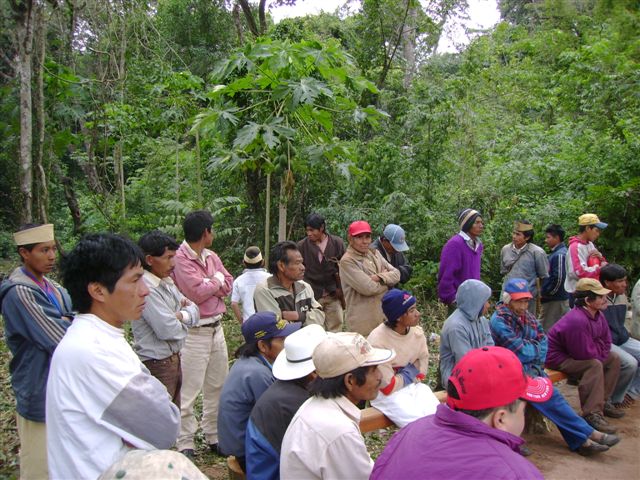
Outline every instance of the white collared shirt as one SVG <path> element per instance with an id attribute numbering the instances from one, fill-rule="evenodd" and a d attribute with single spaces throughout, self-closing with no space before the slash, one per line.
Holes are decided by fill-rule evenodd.
<path id="1" fill-rule="evenodd" d="M 360 410 L 345 397 L 329 399 L 313 396 L 301 406 L 288 427 L 282 443 L 280 473 L 282 479 L 341 479 L 364 480 L 369 478 L 373 465 L 359 428 Z"/>

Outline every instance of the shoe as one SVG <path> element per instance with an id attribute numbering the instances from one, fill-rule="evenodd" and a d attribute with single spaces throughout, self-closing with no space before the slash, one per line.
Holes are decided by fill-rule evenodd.
<path id="1" fill-rule="evenodd" d="M 523 457 L 527 457 L 533 454 L 533 452 L 530 448 L 523 444 L 519 448 L 519 452 Z"/>
<path id="2" fill-rule="evenodd" d="M 617 428 L 608 423 L 601 414 L 597 413 L 591 413 L 584 416 L 584 420 L 595 429 L 603 433 L 611 434 L 615 434 L 617 432 Z"/>
<path id="3" fill-rule="evenodd" d="M 212 453 L 217 455 L 221 455 L 220 454 L 218 447 L 218 443 L 212 443 L 214 444 L 209 444 L 209 448 L 211 452 Z"/>
<path id="4" fill-rule="evenodd" d="M 624 417 L 625 413 L 621 410 L 615 407 L 614 406 L 611 402 L 606 402 L 604 406 L 603 412 L 605 416 L 612 418 L 620 418 Z"/>
<path id="5" fill-rule="evenodd" d="M 617 403 L 613 403 L 613 406 L 618 409 L 625 409 L 629 408 L 635 404 L 635 399 L 632 398 L 629 394 L 625 394 L 625 396 L 622 402 Z"/>
<path id="6" fill-rule="evenodd" d="M 194 449 L 184 449 L 179 452 L 189 459 L 192 460 L 195 458 L 195 453 Z"/>
<path id="7" fill-rule="evenodd" d="M 601 444 L 588 441 L 587 443 L 579 447 L 576 451 L 579 455 L 587 457 L 595 455 L 609 450 L 609 446 Z"/>
<path id="8" fill-rule="evenodd" d="M 592 441 L 602 445 L 607 445 L 605 446 L 611 447 L 619 443 L 620 439 L 621 438 L 614 434 L 608 434 L 602 433 L 602 435 L 600 439 L 596 439 Z"/>

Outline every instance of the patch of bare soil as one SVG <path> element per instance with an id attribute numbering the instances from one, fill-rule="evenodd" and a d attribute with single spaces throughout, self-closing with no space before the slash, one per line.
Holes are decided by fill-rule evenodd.
<path id="1" fill-rule="evenodd" d="M 618 428 L 618 434 L 621 438 L 620 443 L 613 447 L 608 452 L 592 457 L 586 458 L 570 451 L 554 424 L 550 433 L 542 434 L 527 434 L 523 436 L 534 453 L 529 458 L 539 469 L 547 480 L 636 480 L 640 479 L 640 402 L 636 402 L 631 408 L 625 410 L 626 416 L 620 419 L 606 419 Z M 578 393 L 577 387 L 567 385 L 563 382 L 555 384 L 576 412 L 580 412 Z"/>

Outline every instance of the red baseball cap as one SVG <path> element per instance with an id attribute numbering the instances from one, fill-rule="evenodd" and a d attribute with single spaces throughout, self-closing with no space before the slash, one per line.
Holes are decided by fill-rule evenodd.
<path id="1" fill-rule="evenodd" d="M 503 347 L 483 347 L 469 351 L 456 365 L 449 379 L 455 387 L 460 398 L 455 400 L 450 394 L 447 398 L 447 405 L 451 408 L 457 410 L 480 410 L 504 406 L 510 404 L 519 398 L 529 402 L 543 402 L 549 399 L 553 392 L 552 382 L 546 377 L 529 377 L 524 372 L 521 362 L 513 352 Z"/>
<path id="2" fill-rule="evenodd" d="M 348 231 L 350 236 L 355 236 L 359 235 L 363 233 L 371 233 L 372 231 L 370 225 L 365 221 L 359 220 L 361 221 L 356 221 L 350 224 Z"/>

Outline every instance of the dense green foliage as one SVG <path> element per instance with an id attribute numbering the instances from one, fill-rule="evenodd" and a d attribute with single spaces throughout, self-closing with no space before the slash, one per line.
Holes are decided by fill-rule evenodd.
<path id="1" fill-rule="evenodd" d="M 593 210 L 612 226 L 600 237 L 604 255 L 640 274 L 640 254 L 639 67 L 638 10 L 633 2 L 563 0 L 559 2 L 502 1 L 506 21 L 476 40 L 461 54 L 429 55 L 440 33 L 439 21 L 467 3 L 436 1 L 416 15 L 418 70 L 406 88 L 406 58 L 386 47 L 413 4 L 398 2 L 380 25 L 381 0 L 364 2 L 361 9 L 345 19 L 330 14 L 272 23 L 265 37 L 254 41 L 242 16 L 221 1 L 162 0 L 151 10 L 145 3 L 89 2 L 73 11 L 71 4 L 42 5 L 47 29 L 44 75 L 45 112 L 44 165 L 49 185 L 48 218 L 56 223 L 63 246 L 71 246 L 82 232 L 109 229 L 136 237 L 151 228 L 163 228 L 180 237 L 180 219 L 190 209 L 204 207 L 215 211 L 220 253 L 234 272 L 239 268 L 241 250 L 249 244 L 264 244 L 267 175 L 272 173 L 270 241 L 276 240 L 278 202 L 286 204 L 287 237 L 302 237 L 302 218 L 313 210 L 326 215 L 331 231 L 342 235 L 350 221 L 366 217 L 377 231 L 391 221 L 406 227 L 416 274 L 409 287 L 432 299 L 440 247 L 456 229 L 456 212 L 469 205 L 480 209 L 486 218 L 484 276 L 496 289 L 499 284 L 497 252 L 509 239 L 512 220 L 527 217 L 540 233 L 548 222 L 561 223 L 574 234 L 577 215 Z M 16 72 L 4 66 L 0 102 L 1 223 L 8 232 L 20 222 L 17 155 L 20 130 Z M 4 2 L 2 46 L 12 46 L 10 6 Z M 68 207 L 75 196 L 80 216 L 74 223 Z M 11 252 L 9 235 L 0 237 L 0 253 Z"/>

